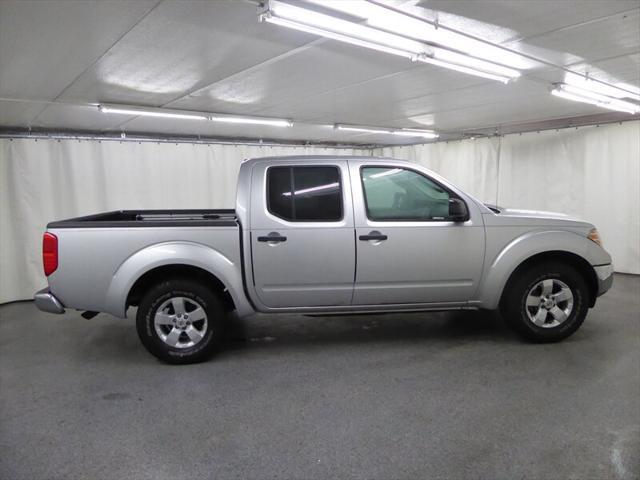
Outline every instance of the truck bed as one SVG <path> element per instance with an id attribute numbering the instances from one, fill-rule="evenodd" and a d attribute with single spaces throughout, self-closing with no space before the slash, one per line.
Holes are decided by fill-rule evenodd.
<path id="1" fill-rule="evenodd" d="M 48 232 L 56 236 L 58 245 L 58 267 L 48 278 L 50 290 L 65 307 L 111 313 L 117 316 L 124 316 L 126 296 L 131 286 L 128 281 L 137 279 L 150 268 L 175 263 L 205 269 L 219 260 L 239 274 L 241 266 L 240 237 L 240 225 L 233 210 L 126 210 L 102 213 L 50 223 L 47 228 Z"/>
<path id="2" fill-rule="evenodd" d="M 218 209 L 214 210 L 204 209 L 192 209 L 188 210 L 117 210 L 52 222 L 48 223 L 47 228 L 81 228 L 140 227 L 203 226 L 237 226 L 237 217 L 234 209 Z"/>

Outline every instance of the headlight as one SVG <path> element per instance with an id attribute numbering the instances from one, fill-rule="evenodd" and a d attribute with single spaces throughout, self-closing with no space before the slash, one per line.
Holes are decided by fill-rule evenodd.
<path id="1" fill-rule="evenodd" d="M 592 228 L 588 234 L 588 238 L 595 243 L 602 247 L 603 247 L 602 241 L 598 231 L 596 228 Z"/>

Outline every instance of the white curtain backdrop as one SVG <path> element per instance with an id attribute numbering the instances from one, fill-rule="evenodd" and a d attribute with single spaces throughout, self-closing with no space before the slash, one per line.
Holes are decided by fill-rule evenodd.
<path id="1" fill-rule="evenodd" d="M 438 173 L 466 192 L 487 203 L 495 203 L 498 191 L 497 176 L 497 171 L 500 143 L 501 138 L 486 138 L 484 139 L 449 142 L 442 142 L 404 147 L 391 147 L 373 150 L 375 155 L 407 160 L 422 165 L 431 170 Z"/>
<path id="2" fill-rule="evenodd" d="M 306 147 L 269 147 L 138 142 L 15 139 L 0 139 L 0 302 L 32 298 L 33 293 L 47 284 L 42 271 L 41 246 L 42 235 L 49 221 L 104 211 L 121 209 L 234 208 L 237 176 L 242 159 L 261 156 L 318 154 L 368 155 L 371 151 Z"/>
<path id="3" fill-rule="evenodd" d="M 421 164 L 441 174 L 482 201 L 507 207 L 561 212 L 570 214 L 594 223 L 603 237 L 606 248 L 612 255 L 616 271 L 640 274 L 640 121 L 617 124 L 532 133 L 507 135 L 503 137 L 380 149 L 375 154 L 405 159 Z"/>
<path id="4" fill-rule="evenodd" d="M 275 147 L 64 140 L 0 139 L 0 302 L 31 298 L 34 291 L 46 285 L 41 263 L 41 236 L 48 221 L 115 209 L 175 208 L 233 208 L 237 174 L 242 159 L 259 156 L 309 154 L 380 155 L 406 159 L 427 166 L 483 201 L 509 207 L 566 212 L 584 218 L 598 227 L 619 272 L 640 273 L 640 121 L 621 124 L 453 142 L 379 149 L 373 151 L 306 147 Z"/>

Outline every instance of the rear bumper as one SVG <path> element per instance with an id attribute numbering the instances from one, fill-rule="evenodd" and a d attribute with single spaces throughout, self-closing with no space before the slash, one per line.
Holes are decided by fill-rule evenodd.
<path id="1" fill-rule="evenodd" d="M 612 287 L 613 281 L 613 264 L 608 264 L 606 265 L 594 266 L 595 271 L 598 279 L 598 289 L 597 296 L 601 295 L 608 291 Z"/>
<path id="2" fill-rule="evenodd" d="M 60 314 L 65 313 L 64 307 L 58 299 L 50 292 L 48 288 L 45 288 L 35 293 L 34 297 L 34 301 L 37 308 L 42 311 L 50 313 Z"/>

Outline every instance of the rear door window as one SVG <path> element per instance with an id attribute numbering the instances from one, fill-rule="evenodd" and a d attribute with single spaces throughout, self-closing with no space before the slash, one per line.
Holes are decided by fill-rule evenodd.
<path id="1" fill-rule="evenodd" d="M 288 221 L 295 222 L 328 222 L 341 220 L 343 216 L 342 188 L 339 168 L 334 166 L 283 166 L 281 167 L 270 167 L 267 171 L 267 208 L 271 214 Z"/>

